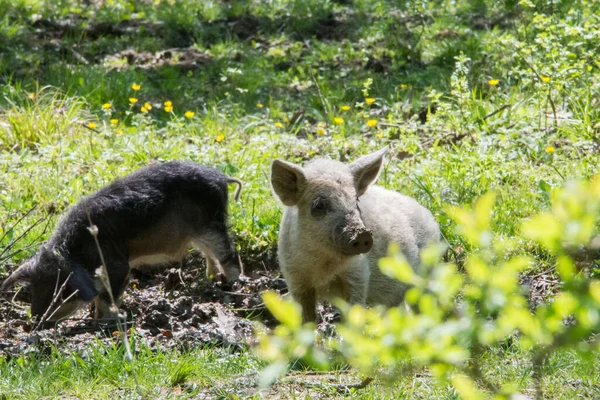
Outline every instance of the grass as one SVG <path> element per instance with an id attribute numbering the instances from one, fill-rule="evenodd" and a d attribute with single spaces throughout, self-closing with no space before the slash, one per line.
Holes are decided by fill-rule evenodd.
<path id="1" fill-rule="evenodd" d="M 493 230 L 502 237 L 520 239 L 518 251 L 536 255 L 532 275 L 553 266 L 553 258 L 519 236 L 520 221 L 548 206 L 551 189 L 570 179 L 587 179 L 597 172 L 598 102 L 600 67 L 593 54 L 600 44 L 597 34 L 599 7 L 595 2 L 532 3 L 532 8 L 512 2 L 420 2 L 354 1 L 195 2 L 190 0 L 147 2 L 117 0 L 93 2 L 32 0 L 0 1 L 0 249 L 25 234 L 13 247 L 20 252 L 7 261 L 18 265 L 50 232 L 43 223 L 27 231 L 40 218 L 55 226 L 60 213 L 83 196 L 151 161 L 182 159 L 213 165 L 245 182 L 241 203 L 230 203 L 233 232 L 247 264 L 257 263 L 274 250 L 281 211 L 268 186 L 269 164 L 276 157 L 299 163 L 318 155 L 350 160 L 389 144 L 391 152 L 379 184 L 415 197 L 433 211 L 451 245 L 469 251 L 468 244 L 455 231 L 445 209 L 450 205 L 467 205 L 490 189 L 497 193 Z M 86 351 L 87 358 L 55 349 L 48 355 L 25 355 L 18 359 L 0 359 L 0 392 L 10 397 L 31 398 L 44 396 L 109 397 L 120 389 L 124 397 L 135 397 L 135 386 L 119 347 L 93 343 Z M 228 355 L 222 364 L 219 349 L 153 352 L 141 345 L 134 364 L 142 391 L 150 397 L 180 395 L 193 397 L 218 380 L 225 389 L 233 377 L 258 371 L 260 364 L 252 354 Z M 573 354 L 563 352 L 548 365 L 547 392 L 551 398 L 598 397 L 598 376 L 596 370 Z M 393 390 L 372 384 L 357 395 L 366 398 L 396 397 L 399 390 L 408 397 L 457 397 L 447 388 L 430 386 L 430 380 L 406 376 Z M 531 383 L 529 366 L 520 363 L 518 354 L 499 355 L 496 350 L 485 353 L 485 370 L 499 382 L 517 379 L 525 391 Z M 175 47 L 194 49 L 190 65 L 181 52 L 162 65 L 156 53 Z M 276 387 L 291 398 L 306 390 L 293 383 Z M 130 49 L 150 60 L 142 66 L 136 57 L 131 66 L 123 52 Z M 147 114 L 140 111 L 146 101 L 154 106 Z M 172 101 L 173 112 L 165 112 L 164 101 Z M 377 121 L 375 128 L 365 125 L 370 118 Z M 193 118 L 184 117 L 186 111 L 195 111 Z M 366 105 L 365 97 L 377 99 Z"/>
<path id="2" fill-rule="evenodd" d="M 261 391 L 255 388 L 257 375 L 263 366 L 250 352 L 232 353 L 222 349 L 211 348 L 186 351 L 151 349 L 140 337 L 134 346 L 136 354 L 133 366 L 125 360 L 122 346 L 101 341 L 86 344 L 83 349 L 68 354 L 55 348 L 48 349 L 47 354 L 31 353 L 0 363 L 0 391 L 7 398 L 63 398 L 67 397 L 86 398 L 112 398 L 116 395 L 123 398 L 158 398 L 211 396 L 221 398 L 263 398 L 277 395 L 286 398 L 340 395 L 335 385 L 352 385 L 360 382 L 364 378 L 351 371 L 292 371 L 272 387 Z M 597 365 L 598 357 L 594 355 L 585 360 L 571 352 L 563 351 L 549 360 L 545 388 L 550 397 L 558 399 L 595 398 L 599 395 Z M 378 380 L 363 389 L 357 390 L 352 397 L 364 399 L 397 398 L 400 392 L 403 398 L 459 398 L 450 386 L 434 384 L 428 370 L 399 377 L 397 384 L 390 386 Z M 533 395 L 529 366 L 522 362 L 524 355 L 516 351 L 499 349 L 485 354 L 483 362 L 485 375 L 492 378 L 492 382 L 515 381 L 522 393 Z"/>
<path id="3" fill-rule="evenodd" d="M 85 349 L 68 355 L 56 348 L 49 348 L 46 354 L 25 354 L 21 357 L 2 364 L 1 371 L 4 378 L 0 386 L 0 391 L 11 398 L 33 398 L 71 396 L 79 398 L 112 398 L 116 395 L 121 397 L 134 398 L 143 396 L 154 398 L 174 396 L 182 393 L 193 396 L 219 382 L 257 370 L 260 365 L 248 353 L 234 354 L 219 349 L 203 350 L 198 349 L 187 352 L 154 350 L 143 344 L 137 346 L 137 352 L 134 367 L 125 360 L 123 348 L 117 342 L 113 344 L 98 341 L 86 344 Z"/>

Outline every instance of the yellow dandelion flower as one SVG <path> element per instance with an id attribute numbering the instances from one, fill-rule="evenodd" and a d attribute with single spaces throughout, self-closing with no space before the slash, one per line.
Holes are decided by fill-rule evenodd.
<path id="1" fill-rule="evenodd" d="M 546 76 L 541 76 L 541 79 L 543 83 L 548 83 L 550 81 L 550 77 Z"/>
<path id="2" fill-rule="evenodd" d="M 28 94 L 28 98 L 31 100 L 34 100 L 35 98 L 35 93 L 32 92 Z"/>
<path id="3" fill-rule="evenodd" d="M 144 107 L 148 110 L 152 110 L 152 105 L 150 103 L 146 102 L 145 104 L 144 102 Z"/>
<path id="4" fill-rule="evenodd" d="M 148 112 L 148 109 L 144 106 L 141 107 L 141 112 L 144 113 Z"/>
<path id="5" fill-rule="evenodd" d="M 112 106 L 112 104 L 110 103 L 104 103 L 102 106 L 103 109 L 107 110 L 111 108 Z"/>
<path id="6" fill-rule="evenodd" d="M 172 107 L 172 102 L 168 100 L 169 101 L 165 101 L 164 104 L 165 107 Z"/>
<path id="7" fill-rule="evenodd" d="M 263 108 L 264 107 L 262 103 L 258 103 L 257 102 L 256 107 L 261 108 Z"/>
<path id="8" fill-rule="evenodd" d="M 497 79 L 490 79 L 489 81 L 488 79 L 488 84 L 493 87 L 497 86 L 499 84 L 499 80 Z"/>
<path id="9" fill-rule="evenodd" d="M 555 147 L 551 146 L 547 146 L 549 147 L 546 147 L 545 151 L 550 154 L 554 153 L 555 151 Z"/>
<path id="10" fill-rule="evenodd" d="M 334 123 L 339 125 L 344 123 L 344 119 L 340 117 L 335 117 L 334 119 Z"/>
<path id="11" fill-rule="evenodd" d="M 371 97 L 369 98 L 365 98 L 365 100 L 366 104 L 370 105 L 374 103 L 376 99 L 375 98 L 371 98 Z"/>
<path id="12" fill-rule="evenodd" d="M 401 89 L 405 89 L 409 86 L 406 84 L 401 84 L 400 87 Z"/>
<path id="13" fill-rule="evenodd" d="M 173 107 L 171 106 L 165 106 L 164 109 L 165 111 L 170 113 L 171 112 L 173 111 Z"/>
<path id="14" fill-rule="evenodd" d="M 118 123 L 118 119 L 110 119 L 110 123 L 113 125 L 116 125 Z"/>
<path id="15" fill-rule="evenodd" d="M 185 112 L 184 116 L 189 119 L 193 118 L 195 114 L 193 111 L 188 111 L 186 112 Z"/>
<path id="16" fill-rule="evenodd" d="M 350 110 L 351 107 L 347 105 L 343 105 L 342 107 L 341 105 L 341 110 L 343 111 L 347 111 Z"/>
<path id="17" fill-rule="evenodd" d="M 368 119 L 366 123 L 368 127 L 375 127 L 377 124 L 377 120 L 373 119 Z"/>
<path id="18" fill-rule="evenodd" d="M 221 142 L 224 140 L 225 136 L 224 134 L 221 134 L 217 136 L 216 141 L 220 143 Z"/>
<path id="19" fill-rule="evenodd" d="M 276 128 L 283 128 L 283 124 L 280 122 L 276 122 L 275 124 Z"/>
<path id="20" fill-rule="evenodd" d="M 97 126 L 97 124 L 93 122 L 89 122 L 87 126 L 92 129 L 95 129 Z"/>
<path id="21" fill-rule="evenodd" d="M 138 102 L 138 99 L 136 98 L 129 98 L 129 102 L 132 104 L 134 104 Z"/>
<path id="22" fill-rule="evenodd" d="M 318 135 L 325 135 L 326 132 L 324 128 L 317 128 L 317 131 L 316 131 Z"/>
<path id="23" fill-rule="evenodd" d="M 131 87 L 134 91 L 139 91 L 141 89 L 141 85 L 139 84 L 133 83 Z"/>

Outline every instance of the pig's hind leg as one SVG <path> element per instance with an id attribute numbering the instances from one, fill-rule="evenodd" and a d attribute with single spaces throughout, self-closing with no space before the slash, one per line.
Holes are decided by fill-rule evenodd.
<path id="1" fill-rule="evenodd" d="M 206 258 L 207 266 L 207 277 L 213 277 L 219 274 L 223 275 L 229 282 L 237 280 L 242 272 L 242 266 L 240 258 L 237 252 L 233 241 L 228 234 L 225 225 L 215 227 L 206 230 L 199 234 L 193 241 L 195 247 L 202 251 Z"/>

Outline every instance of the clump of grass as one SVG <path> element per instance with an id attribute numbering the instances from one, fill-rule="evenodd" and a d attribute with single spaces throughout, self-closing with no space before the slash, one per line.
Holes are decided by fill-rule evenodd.
<path id="1" fill-rule="evenodd" d="M 185 383 L 194 376 L 196 370 L 196 366 L 188 359 L 182 359 L 174 368 L 171 373 L 170 378 L 170 386 L 174 387 L 179 386 Z"/>
<path id="2" fill-rule="evenodd" d="M 73 128 L 86 122 L 90 115 L 86 107 L 86 102 L 80 97 L 65 96 L 58 91 L 52 90 L 47 86 L 33 92 L 10 90 L 9 95 L 6 99 L 9 105 L 3 109 L 0 115 L 0 149 L 16 151 L 39 144 L 48 144 L 73 133 Z"/>

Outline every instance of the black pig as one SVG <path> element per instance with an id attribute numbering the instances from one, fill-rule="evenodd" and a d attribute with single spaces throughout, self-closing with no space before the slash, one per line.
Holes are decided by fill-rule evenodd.
<path id="1" fill-rule="evenodd" d="M 148 166 L 114 182 L 78 202 L 62 218 L 48 242 L 4 281 L 0 289 L 4 291 L 18 282 L 29 282 L 33 299 L 31 305 L 32 314 L 38 317 L 45 315 L 54 321 L 66 318 L 82 306 L 95 299 L 97 318 L 112 317 L 110 295 L 95 272 L 102 263 L 98 249 L 90 229 L 88 214 L 97 229 L 97 238 L 105 261 L 112 292 L 117 303 L 127 284 L 130 267 L 183 259 L 191 246 L 204 253 L 207 264 L 207 276 L 223 275 L 229 281 L 237 279 L 242 271 L 242 265 L 234 243 L 228 233 L 227 214 L 228 183 L 239 184 L 234 197 L 238 200 L 242 185 L 241 181 L 227 176 L 216 169 L 190 162 L 174 161 Z M 55 293 L 60 286 L 64 289 L 57 300 Z"/>

